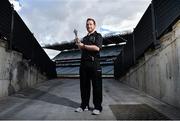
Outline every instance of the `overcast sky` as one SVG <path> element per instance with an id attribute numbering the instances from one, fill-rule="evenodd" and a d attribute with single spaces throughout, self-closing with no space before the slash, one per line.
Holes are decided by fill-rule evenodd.
<path id="1" fill-rule="evenodd" d="M 64 41 L 69 41 L 74 38 L 73 29 L 77 28 L 79 37 L 83 37 L 86 33 L 85 23 L 87 18 L 91 17 L 95 19 L 97 23 L 97 31 L 101 33 L 102 35 L 109 32 L 120 32 L 129 30 L 132 31 L 136 26 L 140 19 L 151 2 L 151 0 L 10 0 L 14 5 L 16 10 L 19 14 L 38 41 L 42 46 L 46 44 L 60 43 Z M 53 57 L 58 53 L 54 51 L 45 50 L 51 59 Z"/>

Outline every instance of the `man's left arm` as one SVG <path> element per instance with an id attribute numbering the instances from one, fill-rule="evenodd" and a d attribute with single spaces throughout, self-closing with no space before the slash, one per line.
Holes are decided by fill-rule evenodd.
<path id="1" fill-rule="evenodd" d="M 100 51 L 100 48 L 98 46 L 94 45 L 86 45 L 82 43 L 79 43 L 78 46 L 80 49 L 85 49 L 91 51 Z"/>
<path id="2" fill-rule="evenodd" d="M 102 47 L 102 43 L 103 39 L 101 35 L 98 35 L 97 37 L 94 45 L 86 45 L 82 43 L 79 43 L 78 46 L 80 49 L 85 49 L 91 51 L 100 51 L 100 50 Z"/>

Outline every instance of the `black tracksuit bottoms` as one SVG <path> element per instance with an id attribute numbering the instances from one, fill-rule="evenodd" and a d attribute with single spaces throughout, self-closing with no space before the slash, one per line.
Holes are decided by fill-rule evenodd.
<path id="1" fill-rule="evenodd" d="M 91 91 L 91 83 L 92 81 L 93 93 L 93 100 L 94 108 L 99 110 L 102 111 L 102 79 L 102 71 L 99 60 L 94 60 L 96 61 L 81 61 L 80 70 L 80 83 L 81 99 L 81 108 L 84 109 L 87 105 L 89 108 L 89 103 Z"/>

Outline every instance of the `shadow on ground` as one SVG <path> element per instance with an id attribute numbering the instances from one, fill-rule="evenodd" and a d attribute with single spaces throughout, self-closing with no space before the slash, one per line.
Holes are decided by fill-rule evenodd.
<path id="1" fill-rule="evenodd" d="M 39 89 L 30 88 L 27 90 L 25 90 L 21 92 L 14 95 L 14 97 L 23 98 L 27 98 L 33 100 L 38 100 L 46 102 L 53 104 L 56 104 L 70 107 L 75 108 L 77 108 L 80 104 L 69 99 L 64 97 L 60 97 L 49 93 L 45 91 L 37 90 Z"/>
<path id="2" fill-rule="evenodd" d="M 46 102 L 53 104 L 54 104 L 62 105 L 74 108 L 77 108 L 80 104 L 69 99 L 64 97 L 61 97 L 48 93 L 49 92 L 53 89 L 54 89 L 59 86 L 62 86 L 64 83 L 60 81 L 54 80 L 50 80 L 52 81 L 46 81 L 46 82 L 41 84 L 41 88 L 42 86 L 46 88 L 46 91 L 43 91 L 39 89 L 32 88 L 28 88 L 19 92 L 12 96 L 15 96 L 13 97 L 23 98 L 27 98 L 33 100 L 38 100 Z"/>

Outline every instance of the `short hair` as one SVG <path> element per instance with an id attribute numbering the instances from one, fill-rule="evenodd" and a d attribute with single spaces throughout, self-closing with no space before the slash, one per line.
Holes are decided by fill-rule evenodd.
<path id="1" fill-rule="evenodd" d="M 92 18 L 87 18 L 86 23 L 89 21 L 93 21 L 94 25 L 96 25 L 96 23 L 94 19 Z"/>

